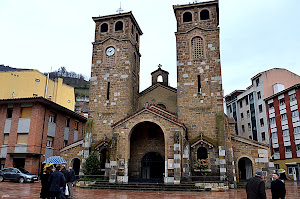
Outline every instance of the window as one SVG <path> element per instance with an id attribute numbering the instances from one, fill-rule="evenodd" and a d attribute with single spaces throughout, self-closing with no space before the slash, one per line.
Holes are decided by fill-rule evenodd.
<path id="1" fill-rule="evenodd" d="M 260 120 L 260 126 L 263 127 L 264 125 L 264 121 L 262 117 Z"/>
<path id="2" fill-rule="evenodd" d="M 22 107 L 21 109 L 21 113 L 20 118 L 30 118 L 31 116 L 32 107 Z"/>
<path id="3" fill-rule="evenodd" d="M 204 147 L 199 147 L 197 151 L 197 159 L 207 159 L 208 158 L 207 149 Z"/>
<path id="4" fill-rule="evenodd" d="M 229 107 L 230 113 L 232 113 L 232 108 L 230 104 Z"/>
<path id="5" fill-rule="evenodd" d="M 279 102 L 280 106 L 285 105 L 285 101 L 284 98 L 280 98 L 282 99 L 279 99 Z"/>
<path id="6" fill-rule="evenodd" d="M 185 12 L 183 15 L 183 22 L 192 22 L 192 14 L 189 12 Z"/>
<path id="7" fill-rule="evenodd" d="M 109 100 L 109 95 L 110 97 L 109 93 L 110 95 L 110 82 L 108 82 L 107 85 L 107 100 Z"/>
<path id="8" fill-rule="evenodd" d="M 245 127 L 246 126 L 242 125 L 242 132 L 245 132 Z"/>
<path id="9" fill-rule="evenodd" d="M 139 36 L 140 35 L 136 34 L 136 42 L 140 41 L 139 40 Z"/>
<path id="10" fill-rule="evenodd" d="M 243 104 L 241 100 L 240 102 L 240 108 L 244 107 L 243 106 Z"/>
<path id="11" fill-rule="evenodd" d="M 274 106 L 273 102 L 268 104 L 269 108 L 270 109 L 274 108 Z"/>
<path id="12" fill-rule="evenodd" d="M 274 148 L 273 151 L 274 149 L 274 154 L 279 154 L 279 148 Z"/>
<path id="13" fill-rule="evenodd" d="M 17 137 L 17 144 L 28 144 L 28 134 L 18 134 Z"/>
<path id="14" fill-rule="evenodd" d="M 275 124 L 276 122 L 275 117 L 271 118 L 270 119 L 270 124 Z"/>
<path id="15" fill-rule="evenodd" d="M 65 123 L 65 127 L 69 127 L 70 123 L 70 118 L 67 118 Z"/>
<path id="16" fill-rule="evenodd" d="M 249 122 L 248 125 L 248 130 L 251 131 L 251 126 Z"/>
<path id="17" fill-rule="evenodd" d="M 4 134 L 4 145 L 7 145 L 8 144 L 9 134 Z"/>
<path id="18" fill-rule="evenodd" d="M 292 117 L 298 117 L 299 115 L 299 111 L 298 110 L 294 110 L 293 112 L 292 110 Z"/>
<path id="19" fill-rule="evenodd" d="M 293 167 L 288 167 L 288 175 L 293 175 Z"/>
<path id="20" fill-rule="evenodd" d="M 46 147 L 51 147 L 52 149 L 53 145 L 53 137 L 47 137 L 47 142 Z"/>
<path id="21" fill-rule="evenodd" d="M 261 135 L 262 141 L 265 141 L 266 137 L 265 139 L 265 132 L 262 132 Z"/>
<path id="22" fill-rule="evenodd" d="M 246 101 L 246 105 L 250 104 L 249 103 L 248 98 L 247 96 L 245 100 Z"/>
<path id="23" fill-rule="evenodd" d="M 285 113 L 283 114 L 281 114 L 281 120 L 283 121 L 287 120 L 287 114 Z"/>
<path id="24" fill-rule="evenodd" d="M 244 116 L 242 112 L 241 115 L 241 120 L 244 120 Z"/>
<path id="25" fill-rule="evenodd" d="M 13 108 L 7 108 L 7 118 L 12 118 Z"/>
<path id="26" fill-rule="evenodd" d="M 251 111 L 247 110 L 247 118 L 250 118 L 250 112 Z"/>
<path id="27" fill-rule="evenodd" d="M 164 109 L 166 109 L 166 106 L 163 104 L 156 104 L 159 106 Z"/>
<path id="28" fill-rule="evenodd" d="M 297 144 L 296 146 L 296 150 L 299 151 L 300 151 L 300 144 Z"/>
<path id="29" fill-rule="evenodd" d="M 40 79 L 37 79 L 36 77 L 35 82 L 40 82 Z"/>
<path id="30" fill-rule="evenodd" d="M 283 136 L 289 136 L 289 130 L 287 129 L 285 130 L 283 130 Z"/>
<path id="31" fill-rule="evenodd" d="M 203 39 L 202 38 L 197 36 L 198 37 L 194 37 L 191 42 L 192 43 L 191 47 L 192 45 L 192 58 L 195 60 L 200 59 L 204 57 Z"/>
<path id="32" fill-rule="evenodd" d="M 49 121 L 51 123 L 55 123 L 56 121 L 56 114 L 54 112 L 50 112 Z"/>
<path id="33" fill-rule="evenodd" d="M 107 23 L 103 23 L 101 26 L 101 32 L 108 32 L 108 24 Z"/>
<path id="34" fill-rule="evenodd" d="M 278 132 L 272 132 L 272 138 L 278 138 L 277 133 Z"/>
<path id="35" fill-rule="evenodd" d="M 259 91 L 258 93 L 257 91 L 257 95 L 258 99 L 261 99 L 261 92 Z"/>
<path id="36" fill-rule="evenodd" d="M 296 100 L 296 93 L 289 95 L 290 101 L 292 101 Z"/>
<path id="37" fill-rule="evenodd" d="M 131 34 L 134 35 L 134 26 L 132 24 L 131 30 Z"/>
<path id="38" fill-rule="evenodd" d="M 260 78 L 256 79 L 256 86 L 258 87 L 260 84 L 259 79 Z"/>
<path id="39" fill-rule="evenodd" d="M 132 70 L 135 75 L 136 73 L 136 61 L 137 63 L 136 59 L 137 61 L 136 57 L 136 53 L 133 53 L 133 61 L 132 59 L 133 65 L 132 63 L 133 70 Z"/>
<path id="40" fill-rule="evenodd" d="M 296 127 L 294 127 L 294 134 L 299 134 L 300 132 L 300 126 Z"/>
<path id="41" fill-rule="evenodd" d="M 68 142 L 68 140 L 64 140 L 63 147 L 67 146 Z"/>
<path id="42" fill-rule="evenodd" d="M 74 129 L 77 130 L 78 130 L 78 128 L 79 122 L 77 121 L 75 121 L 75 125 Z"/>
<path id="43" fill-rule="evenodd" d="M 200 14 L 200 20 L 206 20 L 210 18 L 209 15 L 209 11 L 205 9 L 201 11 Z"/>
<path id="44" fill-rule="evenodd" d="M 263 111 L 262 104 L 260 104 L 259 107 L 259 112 L 261 113 Z"/>
<path id="45" fill-rule="evenodd" d="M 280 165 L 278 164 L 274 164 L 274 166 L 276 170 L 280 169 Z"/>
<path id="46" fill-rule="evenodd" d="M 198 83 L 198 93 L 201 93 L 201 79 L 200 75 L 197 75 Z"/>
<path id="47" fill-rule="evenodd" d="M 285 152 L 288 153 L 292 152 L 291 151 L 291 146 L 286 146 L 285 148 Z"/>
<path id="48" fill-rule="evenodd" d="M 115 26 L 115 31 L 122 31 L 123 29 L 123 22 L 122 21 L 118 21 Z"/>

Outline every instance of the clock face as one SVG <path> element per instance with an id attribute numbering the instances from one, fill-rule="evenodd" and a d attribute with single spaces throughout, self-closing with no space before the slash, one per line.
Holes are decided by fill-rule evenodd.
<path id="1" fill-rule="evenodd" d="M 115 48 L 113 47 L 108 47 L 106 50 L 106 52 L 107 56 L 111 56 L 114 55 L 115 51 Z"/>

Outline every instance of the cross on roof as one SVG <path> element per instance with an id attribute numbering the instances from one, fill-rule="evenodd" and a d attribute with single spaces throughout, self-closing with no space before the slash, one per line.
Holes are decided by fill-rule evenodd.
<path id="1" fill-rule="evenodd" d="M 160 63 L 158 66 L 160 70 L 162 66 L 162 65 Z"/>

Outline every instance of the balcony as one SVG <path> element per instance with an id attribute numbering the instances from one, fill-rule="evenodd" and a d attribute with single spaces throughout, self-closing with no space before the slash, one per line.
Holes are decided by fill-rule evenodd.
<path id="1" fill-rule="evenodd" d="M 31 119 L 29 118 L 20 118 L 19 121 L 18 126 L 17 133 L 29 133 L 30 123 Z"/>
<path id="2" fill-rule="evenodd" d="M 27 151 L 27 145 L 20 144 L 16 144 L 15 147 L 14 153 L 26 153 Z"/>
<path id="3" fill-rule="evenodd" d="M 284 136 L 283 139 L 284 142 L 290 142 L 290 136 Z"/>
<path id="4" fill-rule="evenodd" d="M 0 148 L 1 149 L 0 158 L 6 158 L 7 154 L 7 145 L 2 145 Z"/>
<path id="5" fill-rule="evenodd" d="M 11 119 L 6 119 L 5 123 L 4 132 L 5 133 L 10 133 L 11 123 Z"/>
<path id="6" fill-rule="evenodd" d="M 69 127 L 65 127 L 64 132 L 64 140 L 68 140 L 69 131 Z"/>
<path id="7" fill-rule="evenodd" d="M 299 121 L 299 116 L 294 117 L 292 119 L 293 124 L 294 123 Z"/>
<path id="8" fill-rule="evenodd" d="M 274 159 L 277 159 L 275 160 L 280 159 L 280 154 L 278 153 L 274 153 Z"/>
<path id="9" fill-rule="evenodd" d="M 286 141 L 285 143 L 284 141 L 284 146 L 291 146 L 291 142 L 290 141 Z"/>
<path id="10" fill-rule="evenodd" d="M 285 158 L 292 158 L 292 152 L 286 152 L 285 154 Z"/>
<path id="11" fill-rule="evenodd" d="M 290 105 L 291 107 L 295 105 L 297 105 L 297 100 L 293 100 L 295 101 L 290 101 Z"/>
<path id="12" fill-rule="evenodd" d="M 282 105 L 281 106 L 280 104 L 279 109 L 282 110 L 286 109 L 286 105 L 284 104 Z"/>
<path id="13" fill-rule="evenodd" d="M 269 114 L 274 113 L 275 113 L 275 109 L 274 108 L 270 108 L 269 110 Z"/>
<path id="14" fill-rule="evenodd" d="M 48 124 L 48 128 L 47 135 L 53 137 L 55 137 L 55 134 L 56 124 L 52 122 L 49 122 Z"/>
<path id="15" fill-rule="evenodd" d="M 288 120 L 286 118 L 285 120 L 281 120 L 281 125 L 283 126 L 288 124 Z"/>

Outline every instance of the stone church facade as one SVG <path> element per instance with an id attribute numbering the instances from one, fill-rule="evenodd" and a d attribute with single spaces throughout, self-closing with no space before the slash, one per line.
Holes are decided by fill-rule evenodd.
<path id="1" fill-rule="evenodd" d="M 199 175 L 194 165 L 196 159 L 208 159 L 212 166 L 206 175 L 219 176 L 219 180 L 227 180 L 233 184 L 238 181 L 249 178 L 258 169 L 263 169 L 267 174 L 273 166 L 269 161 L 268 146 L 263 144 L 234 135 L 235 121 L 224 114 L 220 55 L 219 28 L 219 10 L 217 1 L 173 6 L 174 12 L 177 22 L 176 42 L 177 54 L 177 89 L 168 85 L 168 72 L 160 68 L 152 73 L 152 85 L 143 91 L 139 92 L 140 55 L 139 47 L 140 37 L 143 33 L 131 12 L 92 18 L 95 22 L 95 40 L 93 44 L 92 66 L 90 92 L 90 117 L 93 121 L 92 134 L 93 145 L 99 156 L 102 174 L 109 176 L 110 183 L 127 183 L 131 181 L 143 181 L 159 179 L 165 183 L 178 184 L 186 180 L 191 180 L 192 176 Z"/>

